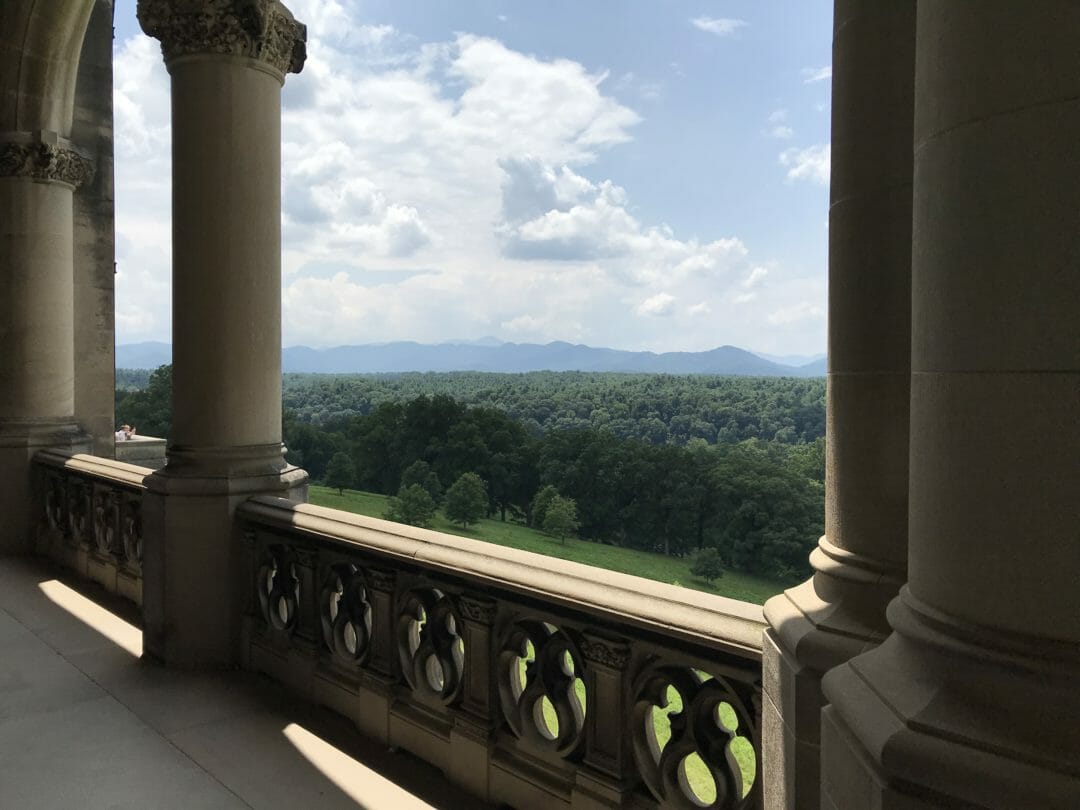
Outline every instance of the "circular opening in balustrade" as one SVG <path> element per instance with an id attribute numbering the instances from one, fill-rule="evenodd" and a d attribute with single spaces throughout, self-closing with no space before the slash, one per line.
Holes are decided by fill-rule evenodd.
<path id="1" fill-rule="evenodd" d="M 544 738 L 554 741 L 558 738 L 560 728 L 557 714 L 554 706 L 546 694 L 535 702 L 533 708 L 533 719 L 537 729 Z"/>
<path id="2" fill-rule="evenodd" d="M 715 781 L 711 773 L 699 754 L 695 752 L 684 757 L 679 766 L 678 777 L 681 790 L 690 801 L 699 806 L 707 807 L 713 804 L 717 798 L 717 789 Z"/>
<path id="3" fill-rule="evenodd" d="M 333 622 L 336 620 L 339 610 L 340 601 L 343 595 L 343 584 L 340 577 L 335 577 L 334 589 L 329 593 L 328 610 L 330 621 Z"/>
<path id="4" fill-rule="evenodd" d="M 276 564 L 275 564 L 266 569 L 265 578 L 263 585 L 265 593 L 269 594 L 273 589 L 273 582 L 277 569 Z"/>
<path id="5" fill-rule="evenodd" d="M 442 692 L 445 684 L 445 674 L 442 665 L 435 656 L 429 656 L 426 662 L 425 668 L 425 672 L 428 682 L 432 689 L 438 692 Z"/>
<path id="6" fill-rule="evenodd" d="M 420 645 L 420 638 L 422 630 L 427 620 L 426 612 L 422 605 L 417 605 L 415 614 L 416 618 L 410 622 L 408 634 L 408 643 L 410 656 L 415 655 Z"/>
<path id="7" fill-rule="evenodd" d="M 358 648 L 358 634 L 355 627 L 352 622 L 348 622 L 344 625 L 343 632 L 343 639 L 346 650 L 351 655 L 356 655 Z"/>
<path id="8" fill-rule="evenodd" d="M 457 637 L 454 641 L 451 650 L 456 670 L 460 672 L 464 669 L 464 659 L 465 647 L 463 639 L 461 637 Z"/>
<path id="9" fill-rule="evenodd" d="M 671 715 L 680 713 L 684 707 L 680 692 L 669 684 L 664 691 L 661 705 L 653 705 L 645 718 L 645 728 L 646 740 L 654 760 L 658 763 L 663 750 L 671 738 Z"/>
<path id="10" fill-rule="evenodd" d="M 568 650 L 564 650 L 560 658 L 560 664 L 563 672 L 567 677 L 574 678 L 575 670 L 573 658 Z"/>
<path id="11" fill-rule="evenodd" d="M 717 704 L 714 710 L 714 719 L 718 727 L 723 730 L 728 732 L 733 733 L 738 729 L 738 717 L 734 708 L 728 702 L 722 702 Z"/>

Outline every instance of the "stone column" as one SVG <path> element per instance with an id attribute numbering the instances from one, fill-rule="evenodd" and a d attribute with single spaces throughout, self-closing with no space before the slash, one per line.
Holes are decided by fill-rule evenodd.
<path id="1" fill-rule="evenodd" d="M 888 633 L 884 610 L 905 580 L 907 525 L 912 145 L 915 32 L 915 0 L 866 3 L 836 0 L 834 18 L 832 152 L 829 271 L 829 365 L 827 397 L 826 531 L 811 556 L 814 578 L 767 602 L 764 613 L 770 625 L 764 640 L 763 762 L 766 805 L 771 808 L 818 808 L 821 677 L 828 670 L 882 641 Z"/>
<path id="2" fill-rule="evenodd" d="M 37 450 L 47 447 L 88 452 L 90 438 L 76 426 L 74 351 L 73 256 L 73 191 L 92 178 L 94 165 L 70 142 L 78 60 L 92 5 L 89 0 L 44 4 L 26 0 L 5 0 L 0 5 L 0 516 L 0 554 L 30 551 L 33 525 L 30 460 Z"/>
<path id="3" fill-rule="evenodd" d="M 29 461 L 39 448 L 58 447 L 76 451 L 90 450 L 89 439 L 75 424 L 74 375 L 73 230 L 73 190 L 92 176 L 92 164 L 54 131 L 0 133 L 0 468 L 4 477 L 0 492 L 0 513 L 4 514 L 5 530 L 0 536 L 0 553 L 28 551 L 32 525 Z"/>
<path id="4" fill-rule="evenodd" d="M 1080 301 L 1080 6 L 1070 0 L 1026 4 L 1003 0 L 919 0 L 915 132 L 909 583 L 888 609 L 893 633 L 880 647 L 827 674 L 823 685 L 830 704 L 822 716 L 823 804 L 829 808 L 1080 808 Z"/>
<path id="5" fill-rule="evenodd" d="M 281 440 L 280 185 L 280 93 L 286 73 L 302 69 L 306 31 L 277 0 L 139 0 L 138 16 L 144 31 L 160 40 L 172 83 L 173 219 L 173 426 L 167 467 L 147 481 L 145 593 L 147 651 L 172 663 L 196 665 L 230 663 L 238 655 L 239 581 L 250 573 L 236 569 L 231 515 L 240 501 L 257 492 L 303 498 L 306 474 L 284 464 Z"/>

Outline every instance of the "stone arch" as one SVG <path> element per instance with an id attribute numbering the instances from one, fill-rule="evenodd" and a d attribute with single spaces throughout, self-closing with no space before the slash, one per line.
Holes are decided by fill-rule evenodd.
<path id="1" fill-rule="evenodd" d="M 4 0 L 0 10 L 0 132 L 26 132 L 49 131 L 66 138 L 71 133 L 76 82 L 83 41 L 95 0 Z"/>

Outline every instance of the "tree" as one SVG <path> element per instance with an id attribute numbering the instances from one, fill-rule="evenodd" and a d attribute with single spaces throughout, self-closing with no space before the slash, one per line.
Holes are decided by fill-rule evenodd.
<path id="1" fill-rule="evenodd" d="M 340 496 L 345 488 L 351 487 L 354 483 L 356 476 L 354 465 L 348 455 L 342 452 L 337 452 L 332 456 L 326 470 L 325 485 L 338 490 Z"/>
<path id="2" fill-rule="evenodd" d="M 433 471 L 428 463 L 423 460 L 417 460 L 402 472 L 401 488 L 417 485 L 421 486 L 436 503 L 442 494 L 442 486 L 437 474 Z"/>
<path id="3" fill-rule="evenodd" d="M 488 502 L 482 479 L 476 474 L 471 472 L 462 474 L 447 491 L 445 496 L 443 508 L 447 518 L 456 523 L 460 523 L 464 529 L 471 523 L 475 523 L 487 512 Z"/>
<path id="4" fill-rule="evenodd" d="M 579 528 L 576 503 L 572 499 L 556 496 L 547 507 L 544 515 L 543 530 L 558 537 L 564 543 L 567 535 L 572 534 Z"/>
<path id="5" fill-rule="evenodd" d="M 720 553 L 716 548 L 709 547 L 701 550 L 694 556 L 690 571 L 692 575 L 702 578 L 711 585 L 716 580 L 722 577 L 724 572 L 723 563 Z"/>
<path id="6" fill-rule="evenodd" d="M 422 527 L 428 526 L 435 513 L 436 505 L 429 493 L 419 483 L 401 487 L 397 496 L 388 498 L 387 508 L 384 514 L 385 519 L 401 523 Z"/>
<path id="7" fill-rule="evenodd" d="M 546 512 L 553 500 L 559 496 L 558 489 L 554 486 L 549 484 L 542 488 L 535 496 L 532 501 L 530 508 L 530 524 L 535 528 L 543 528 Z"/>
<path id="8" fill-rule="evenodd" d="M 128 424 L 137 428 L 139 435 L 169 438 L 171 432 L 172 414 L 172 365 L 166 365 L 158 368 L 150 374 L 146 388 L 127 392 L 116 390 L 115 417 L 118 424 Z"/>

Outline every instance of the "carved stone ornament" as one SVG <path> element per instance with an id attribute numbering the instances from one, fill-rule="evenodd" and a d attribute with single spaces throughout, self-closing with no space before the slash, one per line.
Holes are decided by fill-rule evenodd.
<path id="1" fill-rule="evenodd" d="M 28 177 L 38 181 L 63 183 L 75 188 L 90 181 L 95 173 L 93 163 L 74 150 L 62 144 L 37 141 L 25 142 L 10 142 L 0 142 L 0 177 Z"/>
<path id="2" fill-rule="evenodd" d="M 630 649 L 624 644 L 610 641 L 587 635 L 580 641 L 580 649 L 585 660 L 594 663 L 619 671 L 625 670 L 630 659 Z"/>
<path id="3" fill-rule="evenodd" d="M 138 0 L 137 16 L 144 33 L 161 40 L 163 56 L 166 62 L 188 54 L 209 53 L 246 57 L 263 61 L 282 75 L 301 72 L 306 58 L 306 26 L 296 21 L 286 7 L 276 0 Z"/>
<path id="4" fill-rule="evenodd" d="M 469 620 L 485 625 L 491 625 L 494 620 L 496 606 L 494 602 L 463 595 L 458 599 L 458 608 L 461 615 L 464 619 Z"/>

